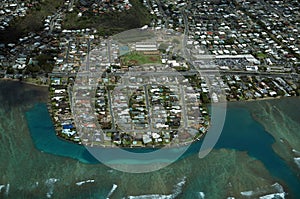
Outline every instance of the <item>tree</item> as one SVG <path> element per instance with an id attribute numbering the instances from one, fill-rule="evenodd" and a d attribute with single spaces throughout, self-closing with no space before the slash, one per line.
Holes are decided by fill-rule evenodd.
<path id="1" fill-rule="evenodd" d="M 8 70 L 7 71 L 6 70 L 7 74 L 14 74 L 14 69 L 11 67 L 6 69 Z"/>
<path id="2" fill-rule="evenodd" d="M 30 73 L 35 73 L 39 72 L 41 68 L 39 67 L 41 66 L 35 65 L 30 65 L 26 68 L 26 72 L 27 71 Z"/>

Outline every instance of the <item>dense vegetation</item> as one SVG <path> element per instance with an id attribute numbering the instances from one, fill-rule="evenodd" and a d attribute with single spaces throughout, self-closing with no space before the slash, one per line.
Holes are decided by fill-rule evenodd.
<path id="1" fill-rule="evenodd" d="M 121 12 L 109 12 L 101 15 L 92 13 L 86 13 L 81 17 L 76 16 L 80 12 L 78 8 L 75 8 L 73 12 L 68 12 L 63 20 L 63 28 L 68 29 L 96 28 L 100 35 L 110 35 L 118 33 L 126 30 L 140 27 L 146 24 L 149 24 L 151 20 L 151 16 L 140 0 L 130 0 L 130 3 L 133 5 L 131 9 Z M 0 32 L 0 43 L 15 43 L 21 37 L 26 35 L 30 32 L 35 32 L 43 30 L 43 20 L 48 16 L 53 14 L 61 7 L 62 7 L 65 1 L 63 0 L 44 0 L 34 8 L 30 9 L 29 13 L 24 17 L 18 18 L 10 22 L 10 26 L 5 30 Z"/>
<path id="2" fill-rule="evenodd" d="M 111 12 L 105 13 L 101 15 L 90 12 L 86 13 L 81 17 L 77 16 L 80 11 L 77 7 L 72 13 L 67 13 L 65 19 L 63 23 L 63 28 L 68 29 L 96 28 L 98 30 L 99 34 L 103 36 L 107 35 L 111 35 L 127 30 L 135 28 L 141 27 L 146 24 L 149 24 L 151 20 L 151 16 L 140 0 L 130 0 L 131 5 L 132 3 L 132 8 L 128 10 L 121 12 Z"/>
<path id="3" fill-rule="evenodd" d="M 0 31 L 0 43 L 6 43 L 15 42 L 21 37 L 25 35 L 30 32 L 35 32 L 39 31 L 43 29 L 43 20 L 49 15 L 50 15 L 54 14 L 57 9 L 62 6 L 65 1 L 63 0 L 44 0 L 37 6 L 33 8 L 28 11 L 29 13 L 24 17 L 15 19 L 15 20 L 10 22 L 10 26 L 5 30 L 4 31 Z"/>

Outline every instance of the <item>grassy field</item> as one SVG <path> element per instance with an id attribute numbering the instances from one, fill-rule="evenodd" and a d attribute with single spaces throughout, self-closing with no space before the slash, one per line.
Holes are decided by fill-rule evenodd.
<path id="1" fill-rule="evenodd" d="M 122 65 L 131 66 L 136 65 L 140 65 L 154 63 L 161 63 L 161 60 L 160 55 L 144 55 L 143 53 L 137 52 L 131 52 L 121 57 L 121 61 Z"/>
<path id="2" fill-rule="evenodd" d="M 98 30 L 99 34 L 104 36 L 107 35 L 111 35 L 116 34 L 129 29 L 137 28 L 141 27 L 146 24 L 149 24 L 151 20 L 151 16 L 146 8 L 145 8 L 140 0 L 130 0 L 131 4 L 133 5 L 131 9 L 121 12 L 113 12 L 107 13 L 100 15 L 95 15 L 91 13 L 80 17 L 76 16 L 80 11 L 76 8 L 73 12 L 65 14 L 67 15 L 63 23 L 63 28 L 68 29 L 96 28 Z"/>

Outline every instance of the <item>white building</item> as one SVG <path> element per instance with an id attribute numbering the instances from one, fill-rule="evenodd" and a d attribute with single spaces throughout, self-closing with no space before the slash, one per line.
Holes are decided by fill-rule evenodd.
<path id="1" fill-rule="evenodd" d="M 158 50 L 158 46 L 156 42 L 137 42 L 135 46 L 136 47 L 136 51 L 156 51 Z"/>

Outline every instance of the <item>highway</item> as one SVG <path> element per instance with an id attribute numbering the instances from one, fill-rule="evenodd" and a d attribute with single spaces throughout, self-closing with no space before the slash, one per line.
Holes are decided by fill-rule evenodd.
<path id="1" fill-rule="evenodd" d="M 215 75 L 233 75 L 248 76 L 246 75 L 252 76 L 271 77 L 275 77 L 292 78 L 295 80 L 299 80 L 300 78 L 300 74 L 294 73 L 277 73 L 271 72 L 239 71 L 226 70 L 210 69 L 201 69 L 197 70 L 193 70 L 180 72 L 158 72 L 144 71 L 132 73 L 131 71 L 132 76 L 136 76 L 134 77 L 141 76 L 177 76 L 181 75 L 186 76 L 190 76 L 200 74 L 200 76 Z M 49 77 L 72 77 L 74 78 L 78 76 L 79 77 L 87 77 L 85 76 L 94 77 L 99 77 L 100 72 L 81 72 L 77 74 L 72 73 L 60 72 L 54 72 L 52 73 L 48 73 Z M 125 75 L 125 72 L 114 72 L 116 73 L 112 73 L 109 75 L 121 76 Z"/>

